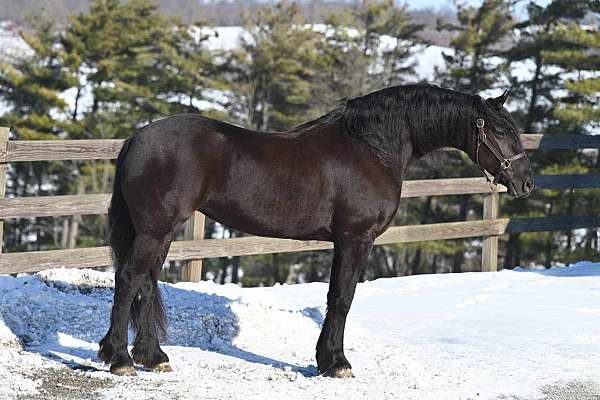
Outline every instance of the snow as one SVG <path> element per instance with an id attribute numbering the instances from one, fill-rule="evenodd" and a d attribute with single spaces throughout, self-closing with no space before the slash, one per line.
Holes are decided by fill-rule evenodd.
<path id="1" fill-rule="evenodd" d="M 5 61 L 13 58 L 32 55 L 33 51 L 19 35 L 19 27 L 14 23 L 10 21 L 0 21 L 0 61 Z"/>
<path id="2" fill-rule="evenodd" d="M 354 398 L 375 399 L 537 399 L 547 393 L 564 390 L 580 393 L 599 393 L 600 376 L 600 264 L 582 263 L 548 270 L 526 269 L 488 273 L 425 275 L 383 279 L 359 284 L 346 329 L 346 354 L 353 366 L 355 379 L 335 379 L 318 376 L 314 360 L 314 349 L 323 318 L 327 288 L 325 283 L 278 285 L 268 288 L 243 288 L 230 284 L 221 286 L 210 282 L 161 284 L 169 319 L 169 337 L 164 347 L 176 372 L 164 374 L 139 371 L 136 378 L 113 377 L 96 358 L 97 343 L 108 327 L 113 290 L 113 275 L 105 271 L 60 269 L 44 271 L 34 275 L 0 276 L 0 399 L 36 394 L 48 398 L 75 398 L 82 383 L 102 398 L 261 399 L 270 397 L 296 399 Z"/>
<path id="3" fill-rule="evenodd" d="M 208 37 L 207 42 L 207 49 L 214 51 L 230 51 L 239 47 L 242 39 L 250 40 L 251 36 L 247 34 L 246 30 L 240 26 L 224 26 L 220 27 L 212 27 L 202 28 L 200 32 Z"/>

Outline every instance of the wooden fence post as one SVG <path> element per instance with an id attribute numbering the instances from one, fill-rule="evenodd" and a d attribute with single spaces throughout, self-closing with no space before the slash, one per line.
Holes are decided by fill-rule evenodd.
<path id="1" fill-rule="evenodd" d="M 498 257 L 498 236 L 487 236 L 483 238 L 482 249 L 482 272 L 490 272 L 497 271 Z M 483 211 L 483 220 L 498 218 L 499 212 L 499 192 L 492 192 L 484 196 Z"/>
<path id="2" fill-rule="evenodd" d="M 205 215 L 197 211 L 196 211 L 192 217 L 186 222 L 184 234 L 185 240 L 200 240 L 204 238 Z M 202 259 L 187 261 L 182 264 L 180 277 L 180 281 L 197 282 L 201 281 L 202 269 Z"/>
<path id="3" fill-rule="evenodd" d="M 0 199 L 5 197 L 6 187 L 6 182 L 8 165 L 9 164 L 3 161 L 0 161 Z M 7 156 L 7 147 L 10 133 L 9 128 L 5 127 L 0 127 L 0 154 Z M 0 253 L 2 253 L 3 241 L 3 222 L 4 221 L 0 220 Z"/>

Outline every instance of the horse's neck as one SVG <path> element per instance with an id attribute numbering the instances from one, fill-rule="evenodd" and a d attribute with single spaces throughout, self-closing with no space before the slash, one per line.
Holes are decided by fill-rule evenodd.
<path id="1" fill-rule="evenodd" d="M 427 128 L 425 128 L 420 131 L 410 132 L 411 136 L 411 142 L 413 149 L 413 157 L 417 159 L 435 150 L 451 147 L 465 152 L 470 155 L 475 138 L 474 131 L 471 120 L 473 119 L 471 115 L 465 115 L 458 119 L 437 115 L 431 115 L 432 119 L 436 119 L 439 121 L 435 121 Z"/>

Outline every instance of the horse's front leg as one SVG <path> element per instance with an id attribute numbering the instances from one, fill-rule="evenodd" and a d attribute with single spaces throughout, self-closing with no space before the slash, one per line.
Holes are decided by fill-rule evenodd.
<path id="1" fill-rule="evenodd" d="M 346 318 L 352 302 L 359 277 L 364 263 L 373 245 L 373 239 L 360 238 L 362 239 L 348 239 L 334 242 L 334 254 L 327 303 L 327 313 L 317 345 L 316 358 L 319 372 L 332 377 L 348 377 L 352 376 L 351 366 L 344 354 L 343 343 Z"/>

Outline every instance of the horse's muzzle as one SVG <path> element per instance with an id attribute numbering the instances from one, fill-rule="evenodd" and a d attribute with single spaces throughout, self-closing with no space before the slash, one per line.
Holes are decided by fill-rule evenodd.
<path id="1" fill-rule="evenodd" d="M 511 181 L 507 186 L 509 194 L 515 198 L 525 198 L 530 195 L 534 188 L 534 182 L 532 177 L 529 176 L 515 182 L 515 180 Z"/>

